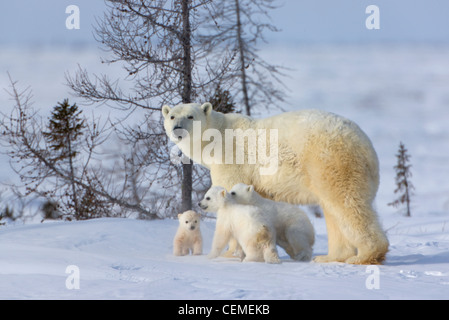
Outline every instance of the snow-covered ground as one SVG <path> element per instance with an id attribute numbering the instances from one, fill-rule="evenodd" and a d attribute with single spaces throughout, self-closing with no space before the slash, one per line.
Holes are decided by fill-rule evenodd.
<path id="1" fill-rule="evenodd" d="M 293 262 L 281 251 L 282 264 L 241 263 L 236 260 L 221 259 L 210 261 L 205 257 L 172 257 L 172 241 L 178 222 L 174 220 L 146 221 L 127 219 L 103 219 L 80 222 L 15 223 L 0 227 L 0 298 L 5 299 L 449 299 L 449 46 L 365 46 L 312 46 L 267 49 L 263 54 L 271 61 L 292 68 L 285 82 L 290 91 L 289 105 L 284 109 L 319 108 L 343 115 L 357 122 L 372 140 L 379 156 L 381 168 L 381 183 L 376 203 L 376 207 L 391 244 L 386 263 L 376 269 L 339 263 L 325 264 Z M 6 70 L 24 86 L 30 85 L 34 92 L 35 107 L 49 110 L 55 103 L 70 95 L 64 84 L 64 72 L 76 70 L 78 64 L 91 70 L 108 70 L 99 64 L 98 54 L 89 50 L 76 52 L 54 50 L 32 54 L 18 48 L 0 51 L 0 84 L 3 89 L 8 86 Z M 412 181 L 416 188 L 412 206 L 412 218 L 407 218 L 387 204 L 395 199 L 394 170 L 395 156 L 400 141 L 404 142 L 412 157 Z M 310 215 L 317 232 L 314 254 L 324 254 L 328 250 L 325 222 Z M 209 252 L 214 228 L 214 220 L 203 222 L 204 252 Z M 77 274 L 66 272 L 66 268 L 72 265 L 79 271 L 79 289 L 69 290 L 65 283 Z M 3 167 L 0 177 L 2 182 L 13 179 L 7 168 L 6 158 L 0 157 Z M 3 112 L 11 103 L 2 91 L 0 101 Z"/>
<path id="2" fill-rule="evenodd" d="M 173 299 L 251 299 L 277 300 L 283 299 L 449 299 L 449 220 L 447 215 L 431 215 L 424 217 L 391 217 L 384 222 L 391 244 L 386 264 L 378 267 L 356 266 L 339 263 L 323 264 L 294 262 L 285 253 L 280 251 L 282 265 L 272 265 L 261 263 L 242 263 L 235 259 L 208 260 L 206 255 L 198 256 L 174 257 L 172 253 L 172 241 L 178 224 L 176 220 L 148 221 L 128 219 L 102 219 L 80 222 L 60 222 L 2 228 L 0 235 L 0 299 Z M 317 231 L 316 255 L 326 253 L 327 243 L 324 221 L 320 219 L 312 219 Z M 202 227 L 205 253 L 210 250 L 214 227 L 214 222 L 203 222 Z M 72 289 L 78 282 L 80 289 Z"/>

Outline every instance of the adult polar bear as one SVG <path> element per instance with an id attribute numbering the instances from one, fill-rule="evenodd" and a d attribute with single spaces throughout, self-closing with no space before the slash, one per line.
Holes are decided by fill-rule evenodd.
<path id="1" fill-rule="evenodd" d="M 355 264 L 378 264 L 383 261 L 388 250 L 388 241 L 372 206 L 379 184 L 379 173 L 377 156 L 369 139 L 355 123 L 334 114 L 316 110 L 306 110 L 284 113 L 264 119 L 255 119 L 239 114 L 224 114 L 213 111 L 211 103 L 200 104 L 182 104 L 174 107 L 164 106 L 162 110 L 165 131 L 171 140 L 176 143 L 185 155 L 210 169 L 213 185 L 221 186 L 229 190 L 237 183 L 243 183 L 254 186 L 256 191 L 264 197 L 277 201 L 283 201 L 295 204 L 321 204 L 326 221 L 328 236 L 328 255 L 314 257 L 316 262 L 328 262 L 337 261 Z M 231 165 L 227 159 L 222 162 L 203 161 L 201 153 L 195 152 L 195 146 L 210 150 L 210 144 L 223 144 L 217 150 L 226 150 L 225 139 L 208 139 L 203 136 L 207 129 L 216 129 L 224 138 L 229 130 L 275 130 L 278 138 L 277 171 L 273 174 L 260 174 L 260 170 L 267 164 L 256 163 L 254 164 L 235 162 L 236 152 L 232 152 L 234 161 Z M 234 150 L 237 139 L 234 138 Z"/>

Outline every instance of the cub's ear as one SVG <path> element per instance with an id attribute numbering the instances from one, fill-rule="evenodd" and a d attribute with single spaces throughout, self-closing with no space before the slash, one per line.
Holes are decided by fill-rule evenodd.
<path id="1" fill-rule="evenodd" d="M 180 213 L 177 215 L 178 217 L 179 220 L 182 216 L 182 214 Z"/>
<path id="2" fill-rule="evenodd" d="M 168 105 L 164 105 L 162 108 L 162 113 L 164 118 L 166 118 L 166 117 L 169 113 L 171 110 L 171 109 Z"/>
<path id="3" fill-rule="evenodd" d="M 208 102 L 204 103 L 201 107 L 201 108 L 206 116 L 207 116 L 212 112 L 213 108 L 212 104 Z"/>
<path id="4" fill-rule="evenodd" d="M 253 185 L 249 185 L 247 188 L 248 193 L 249 192 L 253 192 L 254 190 L 254 186 Z"/>

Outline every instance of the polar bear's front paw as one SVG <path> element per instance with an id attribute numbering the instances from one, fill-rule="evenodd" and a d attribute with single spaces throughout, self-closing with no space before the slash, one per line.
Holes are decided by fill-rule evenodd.
<path id="1" fill-rule="evenodd" d="M 358 256 L 354 256 L 352 257 L 351 257 L 347 259 L 346 259 L 345 263 L 350 264 L 363 264 L 363 262 Z"/>
<path id="2" fill-rule="evenodd" d="M 208 254 L 207 257 L 209 259 L 213 259 L 218 257 L 220 255 L 214 252 L 212 252 Z"/>
<path id="3" fill-rule="evenodd" d="M 313 258 L 313 261 L 317 263 L 328 263 L 332 261 L 334 261 L 328 256 L 330 255 L 319 255 L 321 256 L 317 256 Z"/>
<path id="4" fill-rule="evenodd" d="M 281 260 L 277 257 L 272 257 L 268 259 L 265 262 L 269 264 L 280 264 L 281 262 Z"/>
<path id="5" fill-rule="evenodd" d="M 230 250 L 227 251 L 221 255 L 222 257 L 227 258 L 234 258 L 235 256 L 234 257 L 234 252 Z"/>

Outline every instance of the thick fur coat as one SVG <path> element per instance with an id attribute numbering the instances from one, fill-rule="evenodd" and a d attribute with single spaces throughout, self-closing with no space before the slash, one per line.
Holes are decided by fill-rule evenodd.
<path id="1" fill-rule="evenodd" d="M 178 229 L 173 241 L 173 254 L 176 256 L 181 256 L 188 255 L 191 253 L 194 255 L 201 255 L 203 242 L 200 227 L 200 220 L 201 216 L 194 211 L 190 210 L 178 215 L 179 225 Z"/>
<path id="2" fill-rule="evenodd" d="M 268 219 L 263 215 L 258 207 L 254 206 L 237 204 L 229 195 L 224 188 L 215 186 L 208 191 L 200 203 L 200 207 L 205 210 L 217 213 L 217 222 L 212 245 L 212 249 L 208 256 L 210 259 L 218 257 L 231 239 L 234 238 L 240 246 L 243 252 L 244 262 L 257 262 L 280 263 L 276 247 L 276 235 L 275 230 Z"/>
<path id="3" fill-rule="evenodd" d="M 301 261 L 310 261 L 312 257 L 313 247 L 315 236 L 314 228 L 306 214 L 298 206 L 282 202 L 273 201 L 262 197 L 255 191 L 253 186 L 249 186 L 241 183 L 234 186 L 229 192 L 231 196 L 237 203 L 257 206 L 261 209 L 261 213 L 271 220 L 275 228 L 276 232 L 276 241 L 278 245 L 284 249 L 289 256 L 293 259 Z"/>
<path id="4" fill-rule="evenodd" d="M 372 205 L 379 186 L 379 169 L 378 158 L 371 142 L 364 132 L 354 122 L 331 113 L 315 110 L 304 110 L 284 113 L 263 119 L 255 119 L 239 114 L 223 114 L 213 111 L 210 103 L 200 104 L 182 104 L 172 108 L 164 106 L 162 111 L 166 133 L 188 157 L 210 169 L 213 185 L 218 185 L 230 190 L 235 184 L 242 183 L 252 185 L 259 194 L 268 199 L 296 204 L 318 204 L 322 207 L 326 221 L 328 236 L 328 255 L 315 257 L 315 261 L 320 262 L 338 261 L 355 264 L 375 264 L 383 261 L 388 250 L 388 241 Z M 233 138 L 229 133 L 243 132 L 249 130 L 257 131 L 258 147 L 265 144 L 272 154 L 259 157 L 257 163 L 251 163 L 249 150 L 253 143 L 245 142 L 247 162 L 241 163 L 237 157 L 238 133 Z M 222 138 L 217 137 L 217 132 L 221 134 Z M 231 139 L 226 139 L 226 132 Z"/>

